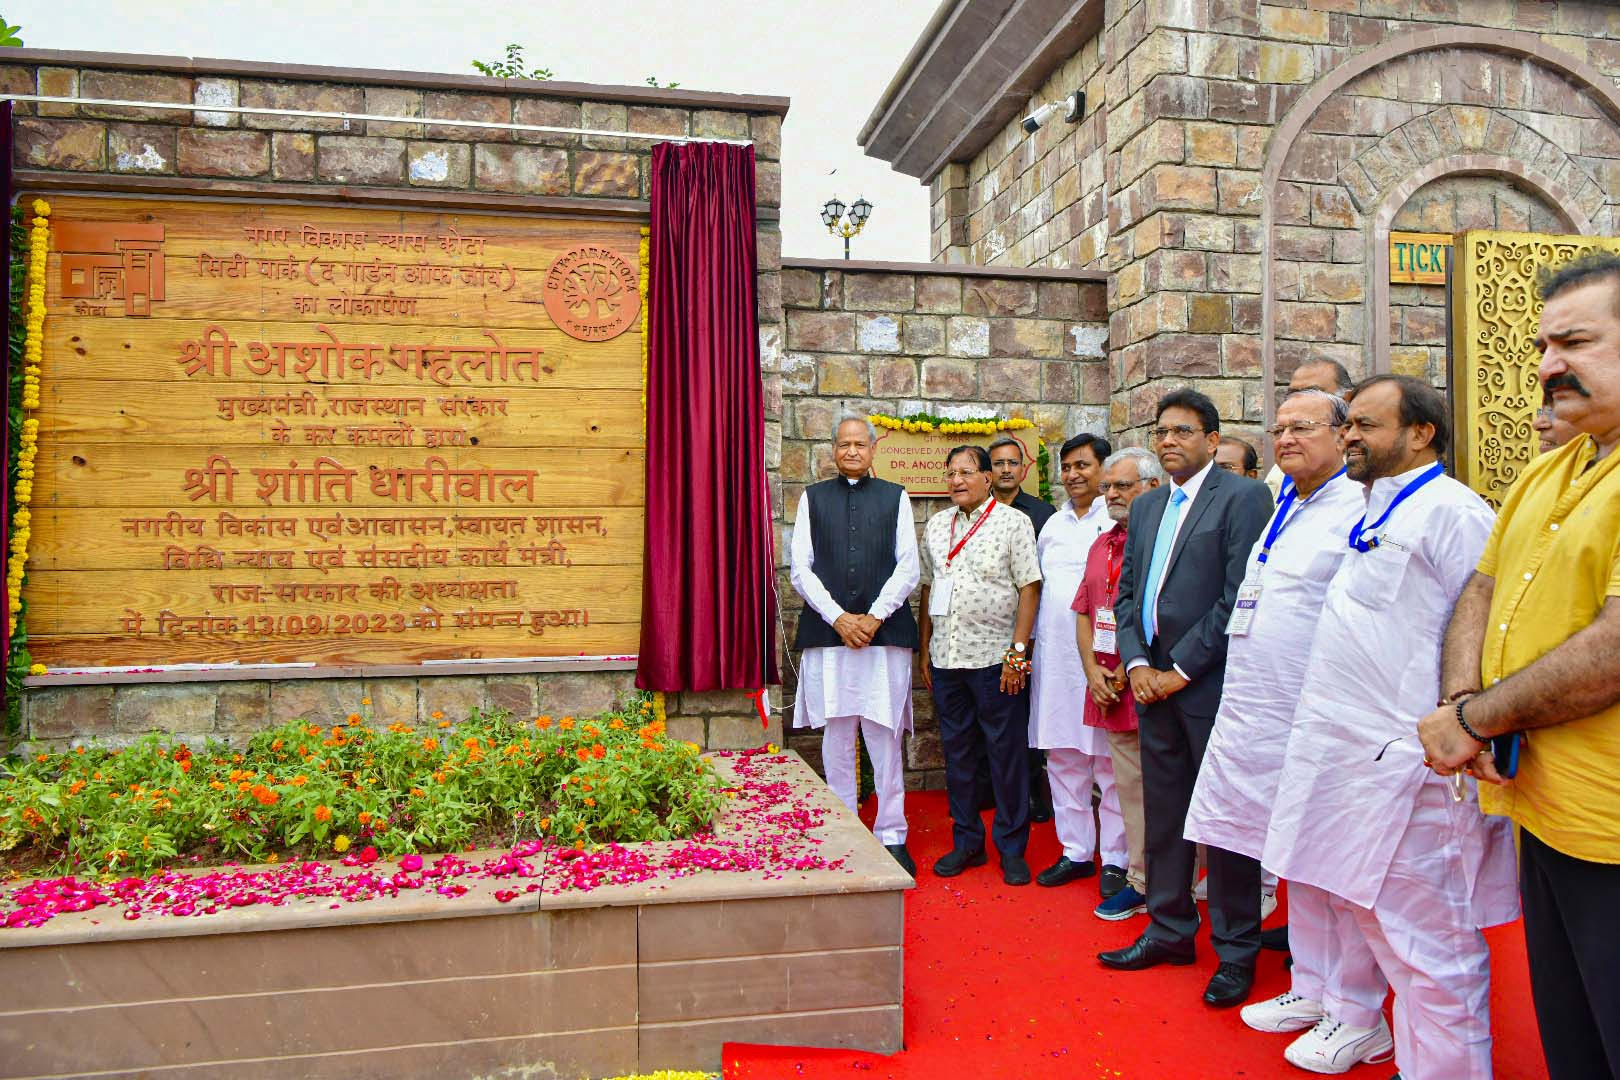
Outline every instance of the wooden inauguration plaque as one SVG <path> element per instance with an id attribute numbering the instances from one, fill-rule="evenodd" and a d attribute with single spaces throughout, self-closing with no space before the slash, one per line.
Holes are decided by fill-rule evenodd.
<path id="1" fill-rule="evenodd" d="M 366 666 L 480 658 L 542 658 L 620 655 L 637 650 L 644 499 L 642 372 L 636 225 L 561 219 L 203 202 L 54 197 L 27 617 L 33 658 L 55 669 L 239 662 Z"/>

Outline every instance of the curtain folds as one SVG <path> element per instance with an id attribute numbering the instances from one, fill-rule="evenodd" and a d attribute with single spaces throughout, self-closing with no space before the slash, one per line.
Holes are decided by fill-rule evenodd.
<path id="1" fill-rule="evenodd" d="M 764 454 L 764 413 L 757 324 L 754 153 L 752 147 L 698 143 L 657 145 L 652 151 L 650 311 L 648 332 L 646 520 L 638 687 L 663 691 L 745 689 L 776 683 L 773 535 Z"/>

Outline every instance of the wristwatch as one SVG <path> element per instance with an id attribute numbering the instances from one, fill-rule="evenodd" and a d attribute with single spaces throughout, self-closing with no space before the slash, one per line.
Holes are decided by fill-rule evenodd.
<path id="1" fill-rule="evenodd" d="M 1014 642 L 1012 645 L 1012 649 L 1019 654 L 1026 652 L 1026 644 L 1023 642 Z"/>

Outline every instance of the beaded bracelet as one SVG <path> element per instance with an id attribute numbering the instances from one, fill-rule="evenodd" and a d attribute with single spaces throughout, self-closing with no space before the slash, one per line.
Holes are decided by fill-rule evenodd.
<path id="1" fill-rule="evenodd" d="M 1455 714 L 1457 722 L 1467 735 L 1479 743 L 1487 744 L 1491 741 L 1477 733 L 1468 723 L 1464 717 L 1464 707 L 1466 699 L 1455 702 Z"/>
<path id="2" fill-rule="evenodd" d="M 1027 674 L 1031 669 L 1030 660 L 1023 654 L 1018 653 L 1009 646 L 1004 655 L 1003 664 L 1018 673 Z"/>

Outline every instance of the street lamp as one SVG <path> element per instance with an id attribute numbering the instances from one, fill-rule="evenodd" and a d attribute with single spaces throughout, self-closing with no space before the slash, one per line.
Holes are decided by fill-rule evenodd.
<path id="1" fill-rule="evenodd" d="M 862 197 L 848 207 L 847 220 L 839 220 L 845 217 L 846 206 L 835 196 L 824 204 L 821 213 L 822 220 L 831 235 L 844 237 L 844 257 L 847 261 L 850 257 L 850 238 L 860 233 L 872 213 L 873 205 Z"/>

